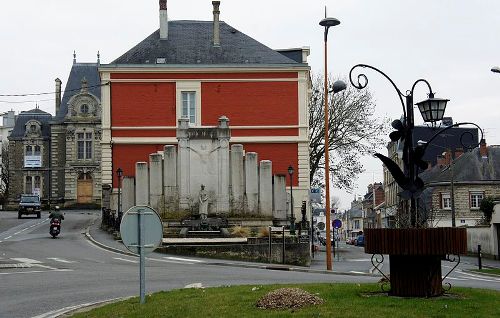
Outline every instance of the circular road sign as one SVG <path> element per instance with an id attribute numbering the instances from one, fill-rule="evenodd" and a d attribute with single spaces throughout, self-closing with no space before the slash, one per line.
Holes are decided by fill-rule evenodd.
<path id="1" fill-rule="evenodd" d="M 163 227 L 159 216 L 154 209 L 148 206 L 133 206 L 122 217 L 120 228 L 120 232 L 122 240 L 127 249 L 134 253 L 139 254 L 140 251 L 139 246 L 139 237 L 140 231 L 144 231 L 144 242 L 142 242 L 143 250 L 144 253 L 150 253 L 162 243 L 163 233 Z M 139 230 L 139 216 L 142 220 L 143 228 Z"/>
<path id="2" fill-rule="evenodd" d="M 334 221 L 333 219 L 332 226 L 336 229 L 340 228 L 342 227 L 342 223 L 340 219 L 335 219 Z"/>

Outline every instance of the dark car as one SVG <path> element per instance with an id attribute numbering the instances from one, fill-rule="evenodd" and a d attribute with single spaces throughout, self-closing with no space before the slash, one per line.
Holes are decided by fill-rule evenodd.
<path id="1" fill-rule="evenodd" d="M 20 200 L 18 212 L 18 216 L 19 220 L 21 218 L 23 214 L 26 215 L 35 214 L 39 219 L 41 216 L 41 203 L 40 198 L 38 195 L 26 194 L 22 194 Z"/>
<path id="2" fill-rule="evenodd" d="M 365 241 L 364 236 L 365 235 L 359 235 L 356 239 L 356 243 L 354 243 L 358 246 L 364 246 Z"/>

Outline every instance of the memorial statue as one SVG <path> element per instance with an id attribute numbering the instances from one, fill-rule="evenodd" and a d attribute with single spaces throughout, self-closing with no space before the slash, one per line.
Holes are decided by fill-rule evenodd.
<path id="1" fill-rule="evenodd" d="M 206 220 L 208 216 L 208 195 L 205 189 L 205 187 L 202 183 L 201 188 L 201 189 L 199 193 L 199 211 L 200 219 L 202 220 Z"/>

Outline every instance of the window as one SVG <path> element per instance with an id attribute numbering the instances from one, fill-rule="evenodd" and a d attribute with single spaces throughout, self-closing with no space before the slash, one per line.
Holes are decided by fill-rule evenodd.
<path id="1" fill-rule="evenodd" d="M 34 155 L 36 156 L 40 156 L 41 154 L 41 147 L 37 145 L 38 146 L 34 146 Z"/>
<path id="2" fill-rule="evenodd" d="M 360 229 L 360 221 L 359 220 L 355 220 L 354 223 L 354 229 Z"/>
<path id="3" fill-rule="evenodd" d="M 26 146 L 25 151 L 25 155 L 27 156 L 31 156 L 32 154 L 32 146 Z"/>
<path id="4" fill-rule="evenodd" d="M 32 177 L 30 176 L 26 176 L 25 183 L 25 194 L 32 194 L 33 189 L 32 184 Z"/>
<path id="5" fill-rule="evenodd" d="M 27 194 L 33 194 L 40 195 L 41 193 L 41 188 L 42 184 L 41 180 L 41 176 L 26 176 L 25 178 L 24 193 Z"/>
<path id="6" fill-rule="evenodd" d="M 480 207 L 481 202 L 484 197 L 484 193 L 482 192 L 470 192 L 470 208 L 473 209 L 479 209 Z"/>
<path id="7" fill-rule="evenodd" d="M 190 118 L 189 119 L 190 124 L 195 124 L 196 122 L 196 92 L 194 91 L 184 91 L 181 93 L 182 99 L 182 117 Z"/>
<path id="8" fill-rule="evenodd" d="M 82 106 L 81 104 L 80 110 L 82 114 L 87 114 L 89 111 L 89 106 L 87 104 L 83 104 Z"/>
<path id="9" fill-rule="evenodd" d="M 450 193 L 441 193 L 441 205 L 442 209 L 450 210 L 451 208 L 451 198 Z"/>
<path id="10" fill-rule="evenodd" d="M 80 132 L 78 133 L 77 134 L 77 159 L 83 160 L 88 159 L 92 159 L 92 151 L 93 147 L 92 142 L 92 133 L 86 132 Z"/>

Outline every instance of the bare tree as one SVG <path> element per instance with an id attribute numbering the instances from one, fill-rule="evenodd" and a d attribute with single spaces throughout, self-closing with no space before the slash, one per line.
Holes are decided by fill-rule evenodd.
<path id="1" fill-rule="evenodd" d="M 364 171 L 360 158 L 364 155 L 372 154 L 386 143 L 387 135 L 388 120 L 378 118 L 374 115 L 375 105 L 368 89 L 359 90 L 349 85 L 344 91 L 334 94 L 328 93 L 329 111 L 329 149 L 331 154 L 330 159 L 330 172 L 333 176 L 332 185 L 338 188 L 351 190 L 358 175 Z M 324 137 L 324 90 L 323 75 L 314 77 L 311 97 L 309 105 L 310 149 L 310 179 L 313 186 L 324 187 L 324 154 L 325 150 Z M 334 83 L 331 77 L 328 82 Z"/>

